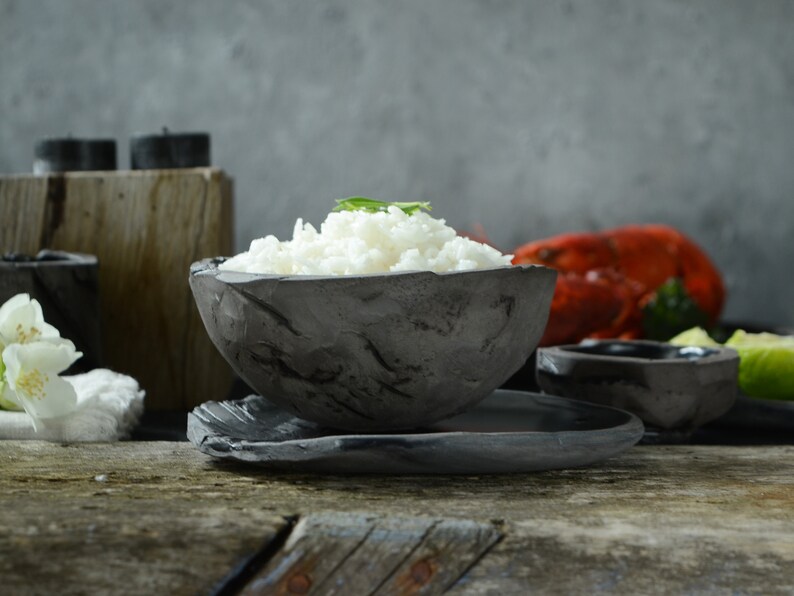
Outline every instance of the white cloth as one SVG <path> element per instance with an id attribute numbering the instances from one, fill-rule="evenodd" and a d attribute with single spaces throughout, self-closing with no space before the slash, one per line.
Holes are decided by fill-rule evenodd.
<path id="1" fill-rule="evenodd" d="M 0 439 L 23 440 L 43 440 L 61 442 L 86 442 L 113 441 L 126 438 L 137 423 L 143 411 L 143 401 L 145 393 L 134 378 L 105 369 L 96 369 L 87 373 L 61 377 L 74 386 L 77 396 L 77 409 L 66 416 L 36 422 L 39 430 L 34 430 L 32 420 L 27 413 L 0 410 Z"/>

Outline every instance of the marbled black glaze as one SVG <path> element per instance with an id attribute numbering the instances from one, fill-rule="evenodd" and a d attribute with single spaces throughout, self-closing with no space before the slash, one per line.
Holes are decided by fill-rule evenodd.
<path id="1" fill-rule="evenodd" d="M 643 436 L 643 425 L 637 417 L 624 411 L 556 397 L 515 391 L 498 390 L 462 415 L 403 434 L 353 434 L 330 430 L 292 416 L 257 395 L 242 400 L 206 403 L 194 409 L 188 416 L 188 439 L 203 452 L 213 456 L 257 464 L 265 467 L 303 472 L 335 473 L 442 474 L 479 474 L 528 472 L 587 465 L 617 454 L 634 445 Z"/>
<path id="2" fill-rule="evenodd" d="M 547 320 L 557 273 L 544 267 L 524 266 L 440 274 L 430 272 L 328 277 L 258 275 L 219 271 L 216 258 L 193 264 L 189 280 L 202 318 L 212 340 L 233 368 L 253 389 L 296 416 L 332 427 L 362 431 L 409 429 L 460 413 L 491 393 L 525 362 L 539 340 Z"/>
<path id="3" fill-rule="evenodd" d="M 664 429 L 693 429 L 722 415 L 730 409 L 737 397 L 738 354 L 729 348 L 681 348 L 658 342 L 609 340 L 602 342 L 587 341 L 582 344 L 540 348 L 537 354 L 537 381 L 542 390 L 554 394 L 625 409 L 636 414 L 648 425 Z"/>

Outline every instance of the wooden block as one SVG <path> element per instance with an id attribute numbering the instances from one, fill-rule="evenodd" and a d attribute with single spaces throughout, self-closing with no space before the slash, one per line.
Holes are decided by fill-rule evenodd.
<path id="1" fill-rule="evenodd" d="M 223 399 L 231 386 L 231 370 L 212 345 L 199 318 L 187 281 L 190 263 L 202 258 L 231 254 L 233 233 L 233 199 L 230 179 L 218 168 L 105 172 L 81 172 L 42 176 L 0 176 L 0 250 L 34 254 L 42 248 L 95 254 L 99 261 L 103 356 L 107 367 L 134 376 L 147 392 L 146 407 L 151 410 L 188 409 L 209 399 Z"/>

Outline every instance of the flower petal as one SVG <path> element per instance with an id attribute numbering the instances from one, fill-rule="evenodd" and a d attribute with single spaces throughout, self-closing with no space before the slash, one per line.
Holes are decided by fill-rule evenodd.
<path id="1" fill-rule="evenodd" d="M 41 338 L 44 339 L 60 338 L 60 334 L 59 330 L 55 327 L 51 325 L 44 321 L 41 330 Z"/>
<path id="2" fill-rule="evenodd" d="M 14 392 L 14 398 L 34 420 L 61 416 L 75 410 L 77 403 L 77 397 L 73 387 L 67 382 L 60 378 L 57 373 L 68 367 L 80 355 L 67 345 L 54 345 L 44 342 L 35 342 L 28 344 L 13 344 L 5 348 L 2 354 L 2 358 L 6 366 L 6 377 L 9 389 Z"/>
<path id="3" fill-rule="evenodd" d="M 30 301 L 30 296 L 26 293 L 20 293 L 7 300 L 4 304 L 0 305 L 0 324 L 10 315 L 8 314 L 21 306 L 27 305 Z"/>
<path id="4" fill-rule="evenodd" d="M 15 392 L 17 400 L 28 414 L 35 420 L 53 418 L 63 416 L 75 410 L 77 406 L 77 397 L 74 387 L 69 383 L 57 375 L 41 375 L 40 371 L 34 370 L 29 373 L 25 384 L 33 384 L 35 388 L 32 394 L 19 389 Z"/>
<path id="5" fill-rule="evenodd" d="M 30 298 L 28 294 L 17 294 L 0 307 L 0 343 L 7 345 L 14 343 L 27 343 L 47 337 L 59 337 L 58 330 L 44 321 L 42 310 L 38 301 Z"/>
<path id="6" fill-rule="evenodd" d="M 33 342 L 25 344 L 12 344 L 3 349 L 2 358 L 6 367 L 6 377 L 12 389 L 16 391 L 14 379 L 20 375 L 22 370 L 38 369 L 44 372 L 57 374 L 65 370 L 83 354 L 75 350 L 74 344 L 70 341 L 59 337 L 57 343 L 51 340 Z"/>

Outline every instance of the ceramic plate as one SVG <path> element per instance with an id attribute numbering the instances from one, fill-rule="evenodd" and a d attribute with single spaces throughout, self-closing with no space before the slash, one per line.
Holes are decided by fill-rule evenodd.
<path id="1" fill-rule="evenodd" d="M 451 474 L 478 474 L 528 472 L 582 466 L 616 455 L 638 442 L 643 435 L 643 424 L 637 417 L 622 410 L 546 395 L 497 389 L 492 395 L 464 414 L 411 433 L 351 434 L 322 428 L 283 412 L 258 395 L 239 400 L 206 403 L 194 409 L 188 416 L 188 439 L 203 452 L 213 456 L 258 464 L 270 468 L 318 473 Z"/>
<path id="2" fill-rule="evenodd" d="M 794 434 L 794 401 L 768 400 L 748 397 L 740 394 L 733 407 L 725 414 L 711 424 L 715 426 L 757 431 L 788 432 Z"/>

